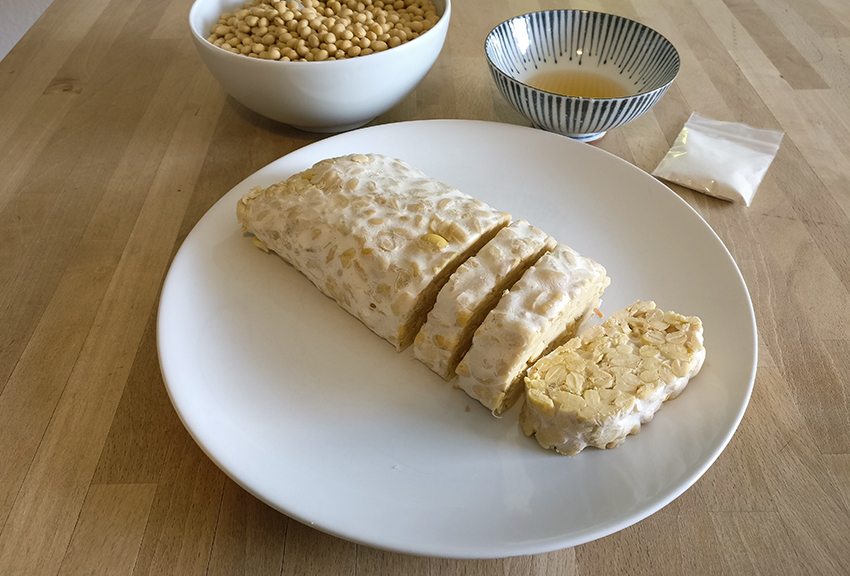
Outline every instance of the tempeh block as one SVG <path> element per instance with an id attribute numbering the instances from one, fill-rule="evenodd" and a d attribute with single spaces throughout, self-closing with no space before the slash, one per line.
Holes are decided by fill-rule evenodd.
<path id="1" fill-rule="evenodd" d="M 582 321 L 598 306 L 600 296 L 610 281 L 603 267 L 590 259 L 582 256 L 564 244 L 558 244 L 553 251 L 542 256 L 501 299 L 474 334 L 471 348 L 457 367 L 458 386 L 497 415 L 510 407 L 522 393 L 525 371 L 543 354 L 561 344 L 574 335 Z"/>
<path id="2" fill-rule="evenodd" d="M 526 400 L 520 415 L 521 430 L 528 436 L 534 435 L 541 446 L 568 455 L 576 454 L 588 446 L 611 449 L 620 445 L 628 435 L 638 433 L 642 424 L 649 422 L 665 401 L 677 397 L 702 366 L 705 356 L 702 324 L 699 318 L 658 310 L 654 302 L 638 302 L 615 313 L 601 325 L 590 328 L 538 361 L 529 371 L 526 381 Z"/>
<path id="3" fill-rule="evenodd" d="M 475 330 L 497 303 L 503 292 L 511 287 L 531 265 L 535 263 L 544 253 L 552 250 L 556 244 L 555 239 L 523 220 L 518 220 L 502 230 L 476 254 L 458 268 L 440 292 L 427 320 L 414 341 L 414 356 L 446 380 L 454 377 L 457 364 L 468 350 Z"/>
<path id="4" fill-rule="evenodd" d="M 355 154 L 319 162 L 311 168 L 269 188 L 254 188 L 239 201 L 236 212 L 239 220 L 261 248 L 274 251 L 308 277 L 317 287 L 376 333 L 402 350 L 411 344 L 435 302 L 438 292 L 458 266 L 475 253 L 510 221 L 510 215 L 496 210 L 448 185 L 431 178 L 402 161 L 375 154 Z"/>

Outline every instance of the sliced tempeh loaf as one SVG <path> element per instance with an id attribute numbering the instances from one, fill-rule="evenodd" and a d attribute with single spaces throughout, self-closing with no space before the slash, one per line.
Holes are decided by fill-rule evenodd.
<path id="1" fill-rule="evenodd" d="M 503 292 L 514 284 L 529 266 L 533 264 L 546 252 L 550 251 L 556 244 L 555 239 L 523 220 L 516 220 L 509 226 L 502 229 L 475 255 L 458 268 L 440 292 L 427 320 L 414 341 L 414 356 L 447 380 L 454 376 L 457 364 L 469 348 L 475 330 L 498 301 Z"/>
<path id="2" fill-rule="evenodd" d="M 653 302 L 638 302 L 615 313 L 601 325 L 590 328 L 538 361 L 529 371 L 526 381 L 526 402 L 521 412 L 520 423 L 526 436 L 534 434 L 541 446 L 569 455 L 576 454 L 589 445 L 599 448 L 616 448 L 631 434 L 638 433 L 642 424 L 650 421 L 663 402 L 679 395 L 689 380 L 701 369 L 705 356 L 701 319 L 658 310 Z"/>
<path id="3" fill-rule="evenodd" d="M 271 249 L 303 273 L 321 290 L 375 332 L 401 350 L 410 345 L 434 303 L 439 290 L 458 266 L 477 251 L 510 221 L 510 215 L 500 212 L 452 187 L 431 178 L 402 161 L 375 154 L 357 154 L 320 161 L 311 168 L 267 189 L 255 188 L 241 199 L 237 207 L 238 219 L 262 249 Z"/>
<path id="4" fill-rule="evenodd" d="M 474 334 L 471 348 L 457 366 L 458 386 L 497 415 L 512 405 L 523 391 L 523 378 L 528 367 L 542 355 L 565 341 L 576 333 L 579 325 L 598 304 L 600 296 L 610 281 L 601 265 L 577 253 L 567 246 L 559 243 L 553 251 L 542 256 L 501 299 Z"/>

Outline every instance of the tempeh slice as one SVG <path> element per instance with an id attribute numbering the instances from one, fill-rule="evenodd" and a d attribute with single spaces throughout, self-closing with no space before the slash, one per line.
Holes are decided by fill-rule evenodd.
<path id="1" fill-rule="evenodd" d="M 457 367 L 458 386 L 497 415 L 512 406 L 523 390 L 523 378 L 529 366 L 543 354 L 574 336 L 580 324 L 598 305 L 600 296 L 610 281 L 603 267 L 590 259 L 582 256 L 564 244 L 558 244 L 553 251 L 541 257 L 501 299 L 474 334 L 471 348 Z"/>
<path id="2" fill-rule="evenodd" d="M 477 251 L 510 221 L 510 215 L 500 212 L 452 187 L 427 176 L 403 161 L 376 154 L 355 154 L 318 162 L 311 168 L 267 189 L 254 188 L 239 201 L 236 214 L 246 230 L 255 235 L 255 242 L 263 249 L 271 249 L 308 277 L 319 289 L 378 334 L 402 350 L 411 344 L 434 303 L 439 290 L 458 266 Z"/>
<path id="3" fill-rule="evenodd" d="M 590 328 L 538 361 L 529 371 L 526 381 L 526 401 L 520 416 L 521 429 L 528 436 L 534 434 L 540 445 L 566 455 L 576 454 L 587 446 L 610 449 L 619 446 L 629 434 L 638 434 L 641 425 L 650 421 L 666 400 L 677 397 L 691 378 L 699 372 L 705 357 L 702 324 L 699 318 L 658 310 L 654 302 L 638 302 L 615 313 L 601 325 Z"/>
<path id="4" fill-rule="evenodd" d="M 427 320 L 414 341 L 414 356 L 448 381 L 455 375 L 455 368 L 470 346 L 475 329 L 481 324 L 487 314 L 497 303 L 502 293 L 516 282 L 528 267 L 535 263 L 544 253 L 553 249 L 556 244 L 555 239 L 523 220 L 518 220 L 502 230 L 476 254 L 458 268 L 440 292 Z"/>

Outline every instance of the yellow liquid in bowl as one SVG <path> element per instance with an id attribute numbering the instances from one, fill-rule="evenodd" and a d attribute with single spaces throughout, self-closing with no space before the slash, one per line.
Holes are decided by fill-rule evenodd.
<path id="1" fill-rule="evenodd" d="M 604 76 L 591 72 L 567 70 L 557 70 L 539 73 L 530 78 L 525 83 L 535 88 L 567 96 L 590 98 L 618 98 L 630 96 L 632 92 L 619 83 Z"/>

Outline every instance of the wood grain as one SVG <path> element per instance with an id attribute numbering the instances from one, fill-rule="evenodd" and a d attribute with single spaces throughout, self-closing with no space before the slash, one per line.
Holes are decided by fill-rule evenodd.
<path id="1" fill-rule="evenodd" d="M 125 485 L 121 484 L 98 485 L 94 483 L 89 490 L 59 572 L 60 576 L 87 575 L 131 575 L 156 488 L 156 484 Z"/>
<path id="2" fill-rule="evenodd" d="M 758 372 L 750 405 L 729 446 L 695 485 L 655 515 L 604 539 L 547 554 L 495 560 L 456 560 L 410 556 L 354 544 L 317 531 L 271 509 L 225 476 L 194 442 L 172 408 L 160 374 L 155 342 L 156 308 L 165 273 L 179 246 L 205 212 L 244 177 L 287 153 L 323 138 L 261 118 L 224 94 L 202 64 L 190 40 L 186 19 L 191 0 L 56 0 L 0 65 L 0 544 L 0 575 L 134 574 L 424 575 L 763 574 L 850 574 L 850 192 L 850 5 L 844 0 L 576 0 L 569 7 L 610 12 L 641 21 L 667 36 L 679 51 L 683 67 L 671 90 L 646 116 L 606 136 L 596 145 L 649 172 L 659 163 L 691 112 L 786 132 L 782 146 L 750 208 L 729 204 L 674 185 L 673 189 L 708 221 L 735 257 L 753 299 L 759 334 Z M 565 7 L 558 0 L 456 0 L 447 43 L 434 67 L 413 93 L 373 124 L 437 118 L 462 118 L 528 125 L 497 93 L 482 50 L 485 35 L 498 23 L 519 13 Z"/>

